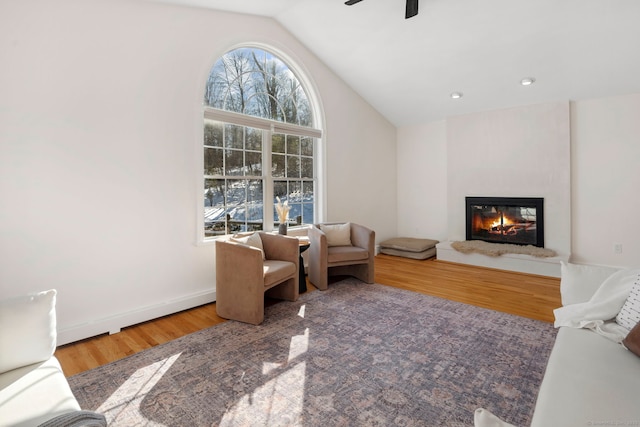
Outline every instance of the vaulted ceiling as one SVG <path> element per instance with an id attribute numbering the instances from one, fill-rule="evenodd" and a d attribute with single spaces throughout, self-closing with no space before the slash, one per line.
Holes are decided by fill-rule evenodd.
<path id="1" fill-rule="evenodd" d="M 343 0 L 157 0 L 162 2 L 272 17 L 287 29 L 374 107 L 397 126 L 426 123 L 454 115 L 532 104 L 566 100 L 580 100 L 640 92 L 640 0 L 419 0 L 419 15 L 405 20 L 405 0 L 364 0 L 353 6 L 345 6 Z M 526 77 L 536 78 L 534 85 L 522 86 L 519 82 Z M 451 92 L 460 92 L 464 95 L 458 99 L 450 98 Z"/>

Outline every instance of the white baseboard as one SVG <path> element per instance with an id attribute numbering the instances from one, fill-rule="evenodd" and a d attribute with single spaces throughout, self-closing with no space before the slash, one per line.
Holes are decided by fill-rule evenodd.
<path id="1" fill-rule="evenodd" d="M 62 345 L 99 335 L 106 333 L 112 334 L 119 332 L 122 328 L 164 316 L 212 302 L 216 300 L 216 295 L 215 291 L 208 291 L 200 293 L 186 296 L 144 307 L 126 312 L 118 313 L 108 317 L 94 320 L 81 324 L 59 328 L 57 336 L 57 345 Z"/>
<path id="2" fill-rule="evenodd" d="M 437 259 L 445 261 L 498 269 L 559 278 L 561 276 L 560 261 L 568 262 L 569 256 L 561 255 L 554 257 L 542 258 L 519 254 L 504 254 L 500 256 L 494 257 L 476 253 L 471 253 L 467 254 L 456 251 L 449 242 L 441 242 L 436 245 L 437 251 Z"/>

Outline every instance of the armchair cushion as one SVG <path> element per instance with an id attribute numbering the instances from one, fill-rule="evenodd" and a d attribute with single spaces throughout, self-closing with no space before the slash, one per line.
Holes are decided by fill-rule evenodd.
<path id="1" fill-rule="evenodd" d="M 286 261 L 274 260 L 265 260 L 263 265 L 264 277 L 264 286 L 268 287 L 276 283 L 282 282 L 296 272 L 296 267 L 294 263 Z"/>
<path id="2" fill-rule="evenodd" d="M 352 246 L 351 237 L 351 226 L 349 222 L 344 224 L 320 224 L 320 229 L 325 233 L 327 240 L 327 244 L 329 247 L 336 246 Z"/>
<path id="3" fill-rule="evenodd" d="M 56 290 L 50 290 L 34 294 L 12 298 L 0 302 L 0 346 L 3 350 L 0 354 L 0 374 L 14 369 L 47 360 L 52 356 L 55 350 L 57 337 L 55 305 L 56 301 Z M 4 349 L 11 349 L 11 351 L 4 351 Z"/>
<path id="4" fill-rule="evenodd" d="M 327 257 L 328 263 L 339 263 L 353 261 L 367 260 L 369 256 L 368 251 L 359 247 L 351 246 L 338 246 L 329 248 Z"/>

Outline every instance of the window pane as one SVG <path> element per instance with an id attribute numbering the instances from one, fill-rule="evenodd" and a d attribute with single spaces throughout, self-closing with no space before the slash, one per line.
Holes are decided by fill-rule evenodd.
<path id="1" fill-rule="evenodd" d="M 243 127 L 235 125 L 227 124 L 225 127 L 225 146 L 229 148 L 243 149 Z"/>
<path id="2" fill-rule="evenodd" d="M 287 156 L 287 171 L 286 176 L 289 178 L 299 178 L 300 176 L 300 157 L 296 156 Z"/>
<path id="3" fill-rule="evenodd" d="M 307 203 L 312 202 L 313 202 L 314 198 L 314 185 L 313 181 L 303 181 L 302 186 L 302 193 L 303 201 Z"/>
<path id="4" fill-rule="evenodd" d="M 205 179 L 204 194 L 204 222 L 205 236 L 213 236 L 226 234 L 224 199 L 224 180 Z"/>
<path id="5" fill-rule="evenodd" d="M 245 151 L 245 175 L 258 176 L 262 175 L 262 152 L 257 152 Z"/>
<path id="6" fill-rule="evenodd" d="M 223 147 L 223 128 L 222 123 L 209 120 L 205 120 L 204 131 L 204 145 L 218 147 Z"/>
<path id="7" fill-rule="evenodd" d="M 294 154 L 296 155 L 300 153 L 300 138 L 297 136 L 288 135 L 287 138 L 287 154 Z"/>
<path id="8" fill-rule="evenodd" d="M 243 174 L 243 155 L 243 151 L 237 150 L 225 150 L 225 175 L 235 176 Z"/>
<path id="9" fill-rule="evenodd" d="M 313 158 L 303 157 L 301 159 L 301 174 L 302 178 L 313 178 Z"/>
<path id="10" fill-rule="evenodd" d="M 223 149 L 204 147 L 204 175 L 223 175 Z"/>
<path id="11" fill-rule="evenodd" d="M 302 137 L 301 140 L 301 154 L 305 156 L 313 156 L 313 138 L 307 137 Z"/>
<path id="12" fill-rule="evenodd" d="M 314 207 L 313 203 L 304 203 L 303 206 L 303 224 L 312 224 L 315 222 L 314 219 Z"/>
<path id="13" fill-rule="evenodd" d="M 245 223 L 246 215 L 246 204 L 247 182 L 244 180 L 231 180 L 227 180 L 226 203 L 226 212 L 229 231 L 233 233 L 242 231 L 246 231 Z"/>
<path id="14" fill-rule="evenodd" d="M 283 201 L 287 199 L 288 192 L 287 189 L 287 182 L 285 181 L 274 181 L 274 205 L 277 202 L 275 198 L 278 197 Z"/>
<path id="15" fill-rule="evenodd" d="M 247 231 L 263 230 L 263 221 L 264 217 L 263 208 L 263 184 L 261 180 L 252 180 L 248 182 L 247 201 Z"/>
<path id="16" fill-rule="evenodd" d="M 262 150 L 262 131 L 258 129 L 246 127 L 246 144 L 245 149 L 249 150 L 260 151 Z"/>
<path id="17" fill-rule="evenodd" d="M 278 155 L 274 154 L 273 156 L 272 154 L 272 176 L 275 177 L 284 177 L 285 175 L 285 156 L 283 155 Z"/>
<path id="18" fill-rule="evenodd" d="M 300 181 L 289 181 L 288 184 L 288 189 L 289 193 L 288 195 L 290 202 L 300 202 L 302 195 L 302 182 Z"/>
<path id="19" fill-rule="evenodd" d="M 303 181 L 302 185 L 303 217 L 303 224 L 314 224 L 314 181 Z"/>
<path id="20" fill-rule="evenodd" d="M 281 134 L 275 134 L 273 135 L 272 136 L 272 152 L 275 153 L 285 153 L 285 135 Z"/>
<path id="21" fill-rule="evenodd" d="M 302 223 L 302 204 L 298 203 L 291 203 L 291 209 L 289 215 L 289 224 L 301 225 Z"/>

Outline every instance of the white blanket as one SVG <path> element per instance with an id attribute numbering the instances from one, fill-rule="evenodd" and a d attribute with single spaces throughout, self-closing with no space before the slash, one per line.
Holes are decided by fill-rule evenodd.
<path id="1" fill-rule="evenodd" d="M 629 331 L 615 322 L 615 318 L 620 311 L 630 293 L 632 286 L 640 274 L 640 269 L 623 269 L 613 274 L 602 283 L 589 301 L 582 303 L 567 305 L 554 310 L 555 320 L 555 327 L 587 328 L 620 344 Z"/>

